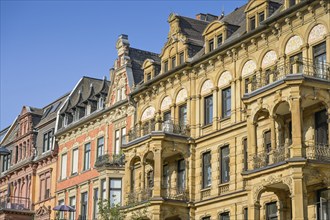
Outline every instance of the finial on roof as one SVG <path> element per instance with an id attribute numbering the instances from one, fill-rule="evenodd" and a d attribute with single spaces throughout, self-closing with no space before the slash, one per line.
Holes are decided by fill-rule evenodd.
<path id="1" fill-rule="evenodd" d="M 90 87 L 93 87 L 93 83 L 90 83 Z"/>

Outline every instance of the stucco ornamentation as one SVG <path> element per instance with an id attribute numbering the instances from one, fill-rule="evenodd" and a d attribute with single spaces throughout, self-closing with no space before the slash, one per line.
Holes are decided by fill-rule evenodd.
<path id="1" fill-rule="evenodd" d="M 172 103 L 172 101 L 170 97 L 168 96 L 166 96 L 163 100 L 161 104 L 161 110 L 165 110 L 169 108 Z"/>
<path id="2" fill-rule="evenodd" d="M 277 60 L 277 56 L 275 51 L 271 50 L 272 51 L 268 51 L 265 55 L 262 61 L 262 68 L 265 68 L 274 64 L 275 64 L 276 60 Z"/>
<path id="3" fill-rule="evenodd" d="M 210 92 L 213 87 L 213 82 L 212 84 L 211 80 L 206 80 L 203 84 L 201 89 L 201 93 L 202 95 Z"/>
<path id="4" fill-rule="evenodd" d="M 319 24 L 315 26 L 314 26 L 309 35 L 308 39 L 308 43 L 310 44 L 315 42 L 319 40 L 322 40 L 323 38 L 327 33 L 326 27 L 324 25 L 320 24 Z"/>
<path id="5" fill-rule="evenodd" d="M 232 76 L 230 72 L 228 71 L 226 71 L 222 73 L 220 77 L 218 82 L 218 86 L 219 88 L 229 85 L 230 81 L 232 80 Z"/>
<path id="6" fill-rule="evenodd" d="M 285 48 L 285 54 L 289 54 L 294 51 L 298 50 L 302 46 L 303 42 L 301 38 L 299 36 L 295 35 L 296 36 L 291 37 L 288 41 Z"/>
<path id="7" fill-rule="evenodd" d="M 256 69 L 256 63 L 252 60 L 248 60 L 244 65 L 242 71 L 242 77 L 245 77 L 252 74 Z"/>
<path id="8" fill-rule="evenodd" d="M 141 121 L 143 121 L 153 118 L 155 114 L 155 108 L 153 107 L 148 107 L 148 108 L 144 110 L 143 115 L 142 113 Z"/>
<path id="9" fill-rule="evenodd" d="M 178 93 L 176 99 L 176 103 L 184 102 L 187 97 L 187 91 L 185 89 L 181 89 Z"/>

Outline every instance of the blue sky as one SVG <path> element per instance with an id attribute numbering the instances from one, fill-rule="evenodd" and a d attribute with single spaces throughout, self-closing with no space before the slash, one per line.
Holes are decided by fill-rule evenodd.
<path id="1" fill-rule="evenodd" d="M 21 110 L 22 106 L 27 105 L 41 108 L 71 90 L 82 76 L 88 76 L 98 78 L 109 77 L 109 70 L 113 65 L 116 55 L 115 43 L 120 33 L 128 34 L 131 46 L 137 48 L 159 53 L 166 40 L 169 27 L 167 21 L 168 16 L 172 12 L 189 17 L 194 17 L 199 13 L 209 13 L 219 15 L 224 8 L 226 14 L 247 2 L 247 0 L 227 1 L 168 0 L 150 1 L 24 1 L 1 1 L 1 29 L 0 44 L 1 48 L 0 89 L 0 130 L 10 125 Z"/>

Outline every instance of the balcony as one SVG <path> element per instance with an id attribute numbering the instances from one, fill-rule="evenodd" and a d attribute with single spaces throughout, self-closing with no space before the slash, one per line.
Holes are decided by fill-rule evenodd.
<path id="1" fill-rule="evenodd" d="M 306 158 L 311 160 L 315 160 L 323 162 L 330 162 L 330 146 L 327 144 L 321 144 L 315 143 L 317 144 L 309 143 L 307 144 L 306 145 Z"/>
<path id="2" fill-rule="evenodd" d="M 146 123 L 139 125 L 139 124 L 134 126 L 128 133 L 128 138 L 129 142 L 130 142 L 136 139 L 150 134 L 153 132 L 161 132 L 180 135 L 189 136 L 190 132 L 189 125 L 188 125 L 177 123 L 171 120 L 167 120 L 167 121 L 156 122 L 154 121 L 150 121 Z"/>
<path id="3" fill-rule="evenodd" d="M 137 191 L 133 191 L 129 193 L 128 192 L 128 196 L 127 205 L 130 206 L 134 206 L 145 202 L 150 200 L 152 197 L 153 193 L 153 189 L 151 188 L 147 188 Z"/>
<path id="4" fill-rule="evenodd" d="M 164 199 L 177 200 L 184 201 L 188 201 L 189 194 L 185 188 L 164 188 L 166 187 L 162 188 L 162 196 Z"/>
<path id="5" fill-rule="evenodd" d="M 325 62 L 321 63 L 315 63 L 310 59 L 303 59 L 301 60 L 295 59 L 291 62 L 286 62 L 278 63 L 267 70 L 263 72 L 257 72 L 251 76 L 246 80 L 246 94 L 248 94 L 265 87 L 269 86 L 275 82 L 283 80 L 290 75 L 301 75 L 305 77 L 317 79 L 322 80 L 330 81 L 330 64 Z"/>
<path id="6" fill-rule="evenodd" d="M 20 197 L 4 196 L 5 197 L 0 197 L 0 209 L 8 210 L 23 211 L 31 211 L 31 203 L 29 198 Z"/>
<path id="7" fill-rule="evenodd" d="M 123 167 L 125 163 L 124 162 L 124 154 L 117 154 L 119 155 L 113 154 L 114 155 L 107 154 L 103 154 L 105 155 L 102 155 L 97 158 L 94 166 L 97 168 L 106 167 L 111 167 L 115 168 L 119 167 Z"/>
<path id="8" fill-rule="evenodd" d="M 290 157 L 288 147 L 282 146 L 280 146 L 275 149 L 269 152 L 262 152 L 255 155 L 252 160 L 254 169 L 257 169 L 282 162 L 286 160 Z"/>

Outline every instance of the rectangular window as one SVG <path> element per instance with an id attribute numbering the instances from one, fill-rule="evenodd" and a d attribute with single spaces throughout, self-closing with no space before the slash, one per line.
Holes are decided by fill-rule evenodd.
<path id="1" fill-rule="evenodd" d="M 209 40 L 209 50 L 210 52 L 214 50 L 214 43 L 213 39 L 211 40 Z"/>
<path id="2" fill-rule="evenodd" d="M 100 97 L 98 98 L 97 109 L 101 110 L 99 109 L 103 109 L 104 105 L 104 98 L 102 97 Z"/>
<path id="3" fill-rule="evenodd" d="M 265 16 L 264 12 L 262 12 L 258 14 L 259 18 L 259 23 L 260 23 L 265 20 Z"/>
<path id="4" fill-rule="evenodd" d="M 121 96 L 121 90 L 119 89 L 117 89 L 116 100 L 116 101 L 120 101 L 122 99 Z"/>
<path id="5" fill-rule="evenodd" d="M 251 17 L 250 19 L 249 17 L 250 29 L 250 30 L 254 30 L 256 28 L 256 24 L 255 17 Z"/>
<path id="6" fill-rule="evenodd" d="M 122 185 L 122 180 L 120 179 L 110 179 L 110 202 L 111 206 L 120 205 L 121 205 L 121 201 L 122 193 L 121 189 Z"/>
<path id="7" fill-rule="evenodd" d="M 81 214 L 80 212 L 81 218 L 79 219 L 83 220 L 87 220 L 87 215 L 88 211 L 87 213 L 88 203 L 88 196 L 87 192 L 85 192 L 81 194 Z"/>
<path id="8" fill-rule="evenodd" d="M 45 194 L 44 198 L 46 199 L 50 198 L 51 194 L 50 196 L 51 184 L 51 174 L 50 172 L 46 174 L 45 185 Z"/>
<path id="9" fill-rule="evenodd" d="M 130 174 L 131 178 L 130 189 L 131 192 L 135 192 L 136 191 L 135 186 L 135 176 L 136 168 L 133 166 L 131 170 L 131 176 Z"/>
<path id="10" fill-rule="evenodd" d="M 202 220 L 210 220 L 212 219 L 208 216 L 209 217 L 203 217 Z"/>
<path id="11" fill-rule="evenodd" d="M 104 153 L 104 137 L 101 137 L 97 139 L 97 157 L 99 157 L 103 155 Z"/>
<path id="12" fill-rule="evenodd" d="M 73 148 L 72 155 L 72 168 L 71 175 L 77 174 L 78 172 L 78 155 L 79 157 L 78 152 L 79 154 L 78 148 L 74 149 Z"/>
<path id="13" fill-rule="evenodd" d="M 220 214 L 220 218 L 218 219 L 223 220 L 230 220 L 230 217 L 229 212 L 225 212 Z"/>
<path id="14" fill-rule="evenodd" d="M 243 140 L 243 150 L 244 164 L 243 168 L 245 172 L 248 168 L 248 153 L 247 144 L 247 140 L 245 137 Z"/>
<path id="15" fill-rule="evenodd" d="M 76 208 L 76 198 L 77 197 L 73 196 L 69 198 L 69 205 L 74 208 Z M 69 212 L 69 220 L 75 220 L 75 212 Z"/>
<path id="16" fill-rule="evenodd" d="M 166 121 L 171 121 L 171 113 L 172 112 L 168 111 L 164 113 L 163 115 L 163 119 L 166 123 Z"/>
<path id="17" fill-rule="evenodd" d="M 171 62 L 171 67 L 172 69 L 176 67 L 176 57 L 174 57 L 176 56 L 172 57 Z"/>
<path id="18" fill-rule="evenodd" d="M 204 125 L 207 125 L 212 123 L 213 119 L 213 96 L 211 95 L 209 96 L 204 98 Z"/>
<path id="19" fill-rule="evenodd" d="M 64 212 L 59 212 L 59 219 L 64 219 Z M 64 200 L 63 199 L 58 201 L 58 205 L 64 205 Z"/>
<path id="20" fill-rule="evenodd" d="M 317 219 L 320 220 L 328 220 L 330 215 L 330 190 L 328 189 L 324 189 L 317 192 Z"/>
<path id="21" fill-rule="evenodd" d="M 179 61 L 180 63 L 178 64 L 183 64 L 184 62 L 184 52 L 181 52 L 179 55 Z"/>
<path id="22" fill-rule="evenodd" d="M 51 148 L 52 141 L 53 137 L 53 130 L 49 130 L 51 131 L 46 132 L 43 137 L 43 152 L 46 152 L 50 150 Z"/>
<path id="23" fill-rule="evenodd" d="M 182 104 L 179 108 L 179 122 L 180 126 L 184 126 L 187 125 L 187 106 L 185 103 L 183 106 Z"/>
<path id="24" fill-rule="evenodd" d="M 168 61 L 165 61 L 164 64 L 164 72 L 168 72 Z"/>
<path id="25" fill-rule="evenodd" d="M 121 129 L 121 148 L 125 143 L 126 145 L 126 127 L 122 128 Z"/>
<path id="26" fill-rule="evenodd" d="M 231 88 L 229 88 L 231 87 L 227 88 L 223 90 L 222 91 L 222 118 L 225 118 L 230 117 L 231 113 Z"/>
<path id="27" fill-rule="evenodd" d="M 84 156 L 84 169 L 83 169 L 84 171 L 90 169 L 90 159 L 91 149 L 91 145 L 92 144 L 88 143 L 86 145 L 85 143 Z"/>
<path id="28" fill-rule="evenodd" d="M 185 188 L 185 161 L 186 160 L 182 159 L 178 161 L 178 174 L 177 183 L 177 187 L 179 191 L 178 193 L 182 193 Z"/>
<path id="29" fill-rule="evenodd" d="M 61 163 L 61 179 L 65 179 L 67 176 L 67 154 L 63 154 L 61 160 L 62 158 Z"/>
<path id="30" fill-rule="evenodd" d="M 266 156 L 266 164 L 270 163 L 269 162 L 269 154 L 271 150 L 271 131 L 266 131 L 264 134 L 264 144 Z"/>
<path id="31" fill-rule="evenodd" d="M 101 199 L 102 201 L 106 199 L 106 179 L 102 179 L 101 182 Z"/>
<path id="32" fill-rule="evenodd" d="M 203 188 L 206 188 L 211 186 L 211 177 L 212 173 L 211 168 L 211 152 L 207 152 L 202 155 L 203 164 Z"/>
<path id="33" fill-rule="evenodd" d="M 327 77 L 327 73 L 326 54 L 326 42 L 325 42 L 313 47 L 314 66 L 315 70 L 313 71 L 315 72 L 314 75 L 319 78 L 325 79 L 329 79 Z"/>
<path id="34" fill-rule="evenodd" d="M 221 33 L 219 36 L 218 34 L 217 41 L 217 45 L 218 47 L 222 45 L 223 41 L 223 36 Z"/>
<path id="35" fill-rule="evenodd" d="M 277 207 L 276 202 L 271 202 L 273 203 L 267 203 L 266 206 L 266 220 L 271 220 L 278 219 L 277 212 Z"/>
<path id="36" fill-rule="evenodd" d="M 248 220 L 248 209 L 246 206 L 243 211 L 244 219 L 244 220 Z"/>
<path id="37" fill-rule="evenodd" d="M 221 183 L 225 183 L 229 182 L 229 146 L 226 146 L 221 148 L 221 171 Z"/>
<path id="38" fill-rule="evenodd" d="M 4 155 L 3 157 L 3 161 L 2 172 L 7 171 L 9 169 L 10 165 L 10 159 L 11 155 Z"/>
<path id="39" fill-rule="evenodd" d="M 329 137 L 328 134 L 329 130 L 327 129 L 329 128 L 327 120 L 327 115 L 326 110 L 321 110 L 323 111 L 316 112 L 315 115 L 315 140 L 316 144 L 321 145 L 328 146 L 329 141 L 328 138 Z"/>
<path id="40" fill-rule="evenodd" d="M 98 188 L 94 188 L 94 190 L 93 195 L 94 193 L 93 200 L 94 200 L 93 203 L 93 220 L 97 220 L 98 210 Z"/>
<path id="41" fill-rule="evenodd" d="M 169 167 L 166 163 L 166 165 L 163 165 L 163 179 L 162 177 L 163 182 L 162 185 L 164 189 L 167 189 L 169 186 L 170 184 Z"/>
<path id="42" fill-rule="evenodd" d="M 151 73 L 147 73 L 146 75 L 146 79 L 147 81 L 151 80 L 152 76 Z"/>
<path id="43" fill-rule="evenodd" d="M 117 156 L 120 152 L 120 130 L 116 130 L 115 133 L 115 150 L 114 152 Z"/>

